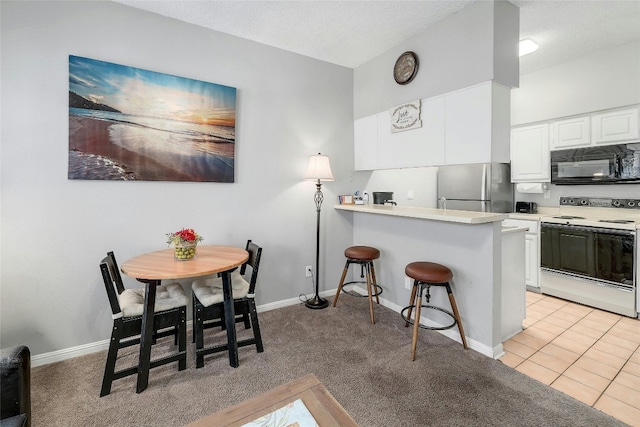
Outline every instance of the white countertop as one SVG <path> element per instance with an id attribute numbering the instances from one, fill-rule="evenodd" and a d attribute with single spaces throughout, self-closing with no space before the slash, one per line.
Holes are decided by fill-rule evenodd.
<path id="1" fill-rule="evenodd" d="M 540 207 L 537 213 L 533 214 L 519 213 L 512 213 L 508 214 L 511 219 L 538 221 L 543 221 L 547 218 L 559 215 L 570 215 L 583 216 L 588 219 L 582 223 L 579 221 L 573 221 L 574 224 L 578 225 L 595 226 L 594 221 L 609 219 L 621 219 L 634 221 L 636 225 L 629 225 L 618 227 L 625 229 L 634 228 L 640 230 L 640 209 L 634 209 L 607 208 L 593 207 L 559 206 L 560 207 Z M 602 223 L 596 226 L 604 226 Z M 614 226 L 608 228 L 619 228 Z"/>
<path id="2" fill-rule="evenodd" d="M 482 224 L 494 222 L 499 222 L 509 217 L 509 214 L 499 213 L 489 213 L 443 209 L 397 206 L 375 205 L 370 204 L 368 205 L 334 205 L 335 209 L 347 211 L 385 215 L 447 222 L 467 224 Z"/>

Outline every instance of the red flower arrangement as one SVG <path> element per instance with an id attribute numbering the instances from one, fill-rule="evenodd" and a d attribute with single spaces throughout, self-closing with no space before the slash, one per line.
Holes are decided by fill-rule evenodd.
<path id="1" fill-rule="evenodd" d="M 170 246 L 172 244 L 175 246 L 186 244 L 196 244 L 204 239 L 193 229 L 188 229 L 184 228 L 179 231 L 167 234 L 167 242 Z"/>

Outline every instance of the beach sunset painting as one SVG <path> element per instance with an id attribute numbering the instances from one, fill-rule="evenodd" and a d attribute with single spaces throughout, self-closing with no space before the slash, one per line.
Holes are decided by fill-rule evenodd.
<path id="1" fill-rule="evenodd" d="M 236 88 L 116 64 L 75 56 L 69 56 L 69 155 L 68 178 L 84 180 L 132 180 L 155 181 L 234 182 Z"/>

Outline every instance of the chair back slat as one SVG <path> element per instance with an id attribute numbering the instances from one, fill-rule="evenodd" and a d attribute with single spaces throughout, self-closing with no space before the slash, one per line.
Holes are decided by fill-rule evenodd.
<path id="1" fill-rule="evenodd" d="M 242 265 L 240 273 L 244 276 L 246 271 L 246 267 L 250 266 L 252 270 L 251 274 L 249 293 L 252 294 L 254 293 L 257 280 L 258 273 L 262 250 L 262 248 L 255 244 L 250 240 L 247 241 L 246 249 L 249 253 L 249 257 L 247 261 Z"/>
<path id="2" fill-rule="evenodd" d="M 115 315 L 121 313 L 120 303 L 118 300 L 118 292 L 116 282 L 113 276 L 113 266 L 112 259 L 109 255 L 100 261 L 100 270 L 102 273 L 102 279 L 104 282 L 104 286 L 106 291 L 109 298 L 109 303 L 111 306 L 111 312 Z"/>
<path id="3" fill-rule="evenodd" d="M 111 274 L 117 289 L 119 295 L 124 291 L 124 285 L 116 259 L 114 254 L 111 250 L 107 254 L 107 256 L 110 260 Z"/>

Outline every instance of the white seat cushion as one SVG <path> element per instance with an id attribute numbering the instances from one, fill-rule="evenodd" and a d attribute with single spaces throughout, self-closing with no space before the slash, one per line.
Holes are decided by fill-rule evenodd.
<path id="1" fill-rule="evenodd" d="M 159 312 L 187 305 L 188 299 L 182 286 L 178 283 L 172 283 L 170 284 L 158 286 L 156 292 L 156 299 L 154 308 L 154 312 Z M 125 289 L 118 297 L 119 303 L 124 317 L 131 317 L 143 315 L 145 290 L 138 288 L 136 289 Z"/>
<path id="2" fill-rule="evenodd" d="M 192 288 L 193 292 L 201 303 L 206 307 L 223 302 L 224 297 L 223 290 L 222 278 L 218 277 L 217 278 L 203 279 L 196 280 L 192 284 Z M 233 294 L 234 299 L 242 298 L 247 295 L 250 287 L 250 285 L 238 271 L 233 271 L 230 276 L 232 284 Z"/>

